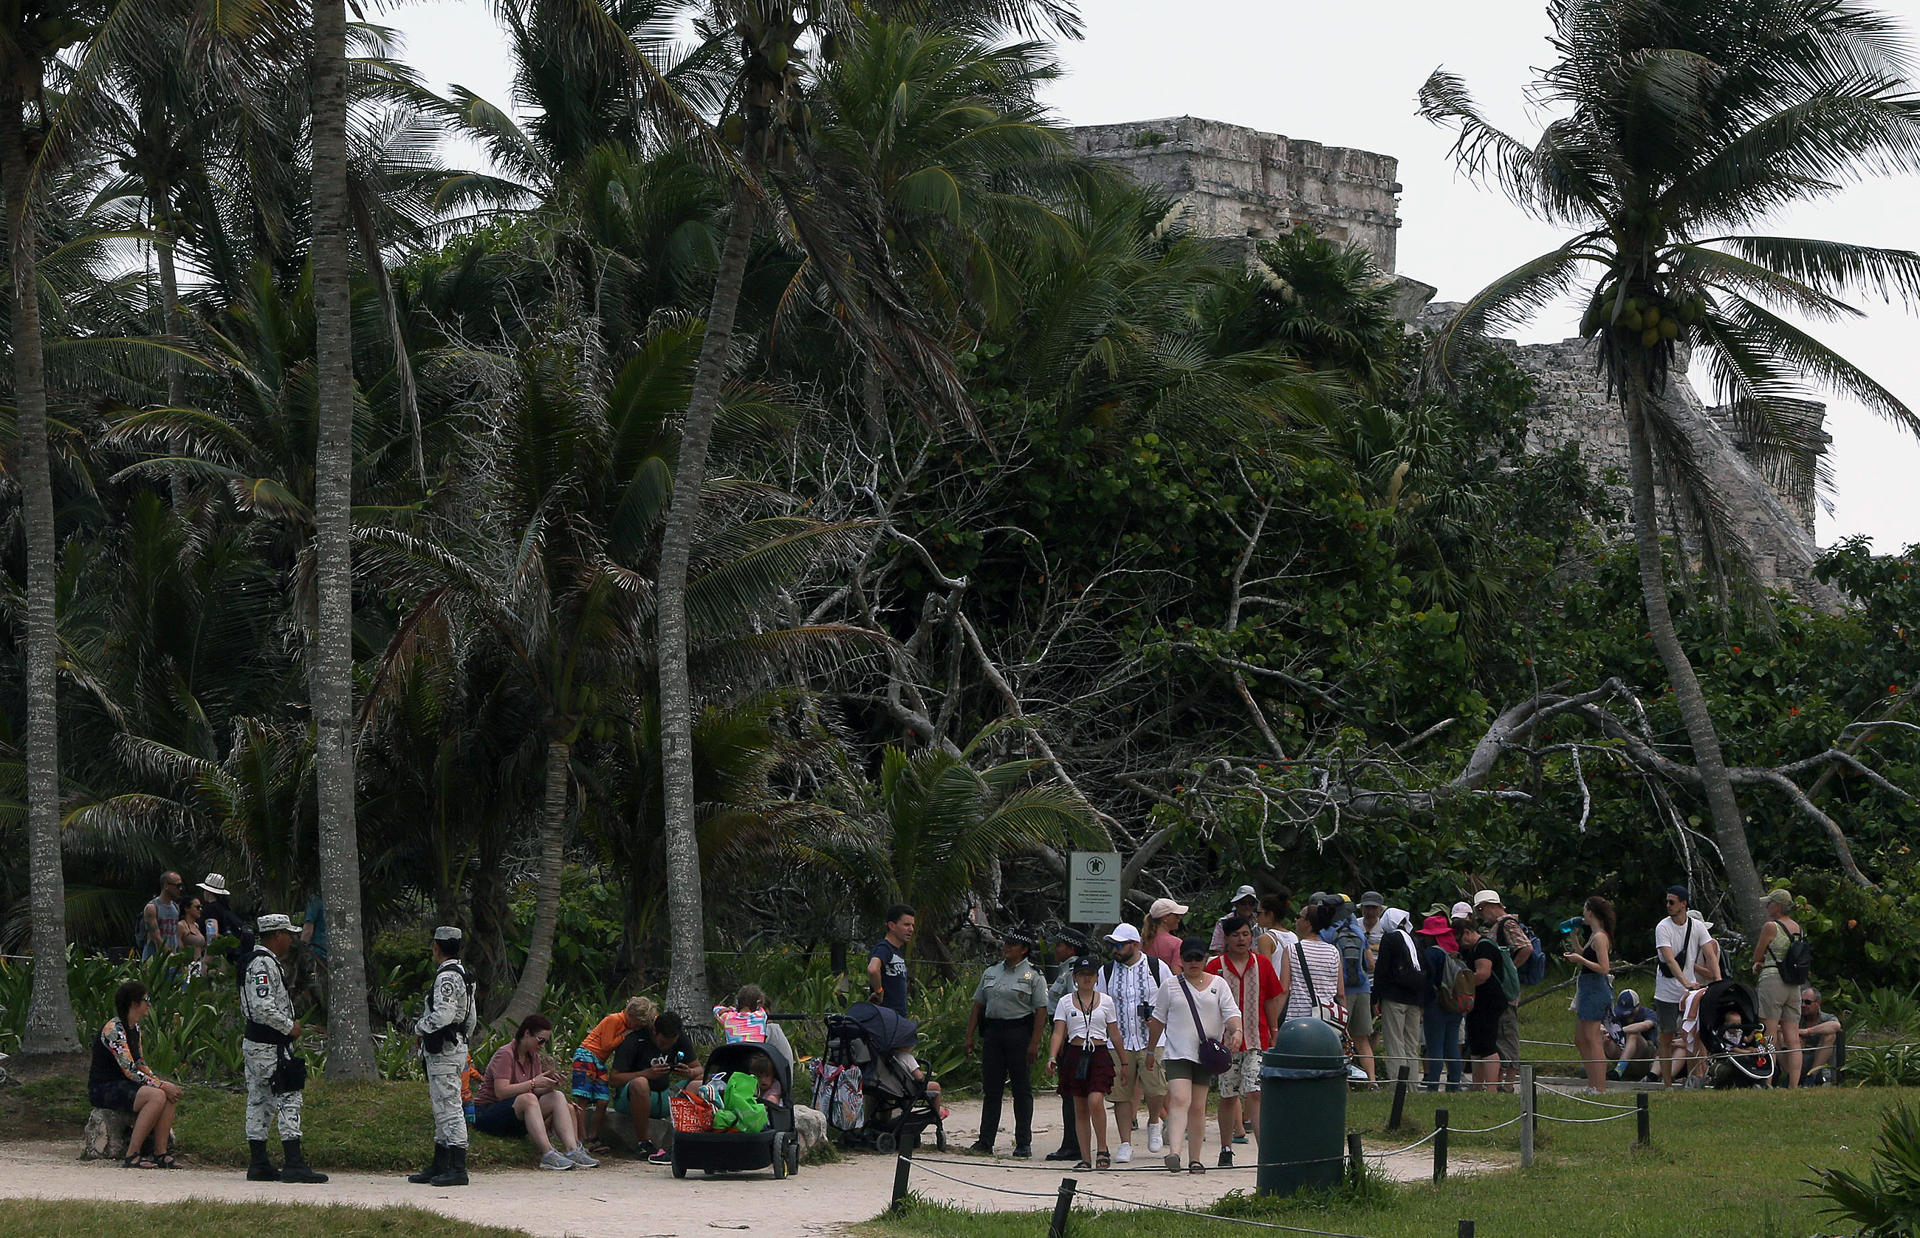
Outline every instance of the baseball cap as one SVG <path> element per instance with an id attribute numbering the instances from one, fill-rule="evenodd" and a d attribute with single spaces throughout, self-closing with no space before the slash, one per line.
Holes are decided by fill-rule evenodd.
<path id="1" fill-rule="evenodd" d="M 1257 901 L 1258 895 L 1253 886 L 1243 884 L 1233 894 L 1230 903 L 1236 904 L 1242 901 L 1251 900 Z"/>
<path id="2" fill-rule="evenodd" d="M 1449 911 L 1449 920 L 1455 920 L 1469 918 L 1473 909 L 1468 903 L 1461 901 L 1453 904 Z"/>
<path id="3" fill-rule="evenodd" d="M 1180 904 L 1170 898 L 1159 898 L 1149 907 L 1148 919 L 1157 919 L 1170 914 L 1185 915 L 1189 909 L 1187 905 Z"/>
<path id="4" fill-rule="evenodd" d="M 1099 972 L 1101 965 L 1098 959 L 1083 955 L 1075 958 L 1072 964 L 1072 973 L 1093 972 Z"/>
<path id="5" fill-rule="evenodd" d="M 1479 906 L 1490 903 L 1495 904 L 1502 904 L 1502 899 L 1498 893 L 1490 889 L 1483 889 L 1474 896 L 1472 908 L 1477 910 Z"/>
<path id="6" fill-rule="evenodd" d="M 1128 923 L 1121 923 L 1110 933 L 1105 936 L 1105 940 L 1116 944 L 1129 942 L 1138 943 L 1142 940 L 1139 931 L 1134 925 Z"/>
<path id="7" fill-rule="evenodd" d="M 1377 891 L 1365 891 L 1357 905 L 1363 908 L 1370 907 L 1385 907 L 1383 898 Z"/>

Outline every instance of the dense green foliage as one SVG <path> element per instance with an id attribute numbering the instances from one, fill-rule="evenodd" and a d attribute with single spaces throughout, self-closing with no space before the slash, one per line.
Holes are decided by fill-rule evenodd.
<path id="1" fill-rule="evenodd" d="M 1465 348 L 1440 382 L 1365 252 L 1299 230 L 1239 255 L 1185 233 L 1175 205 L 1080 157 L 1034 95 L 1058 70 L 1032 6 L 985 4 L 948 23 L 880 4 L 781 76 L 788 125 L 751 247 L 688 573 L 695 787 L 712 981 L 755 980 L 817 1014 L 893 899 L 919 904 L 930 1019 L 944 1029 L 966 999 L 957 971 L 997 927 L 1061 915 L 1065 852 L 1090 843 L 1123 851 L 1135 895 L 1175 890 L 1205 912 L 1245 877 L 1278 891 L 1379 888 L 1415 908 L 1495 882 L 1538 925 L 1605 891 L 1641 943 L 1665 884 L 1718 885 L 1696 789 L 1630 758 L 1624 740 L 1568 714 L 1465 770 L 1493 720 L 1540 692 L 1622 685 L 1604 703 L 1654 749 L 1684 751 L 1664 672 L 1646 647 L 1633 564 L 1612 535 L 1619 498 L 1573 453 L 1527 453 L 1528 380 L 1497 348 Z M 678 61 L 657 34 L 673 5 L 615 7 L 581 39 L 561 6 L 531 0 L 508 13 L 524 126 L 483 100 L 426 93 L 374 27 L 355 28 L 354 139 L 361 248 L 354 282 L 357 815 L 378 1016 L 396 1021 L 419 992 L 427 924 L 462 923 L 490 1012 L 537 955 L 569 1025 L 659 982 L 667 963 L 667 823 L 656 593 L 687 408 L 734 185 L 659 98 L 729 115 L 727 84 L 770 63 L 722 28 Z M 227 873 L 242 913 L 300 909 L 318 887 L 314 717 L 315 311 L 302 92 L 288 91 L 306 36 L 236 50 L 233 80 L 133 73 L 98 87 L 124 124 L 75 128 L 46 163 L 42 277 L 56 451 L 63 833 L 69 935 L 83 955 L 124 948 L 161 867 Z M 1771 618 L 1675 593 L 1683 638 L 1735 764 L 1784 768 L 1838 746 L 1858 761 L 1794 770 L 1810 801 L 1839 821 L 1873 892 L 1838 874 L 1833 839 L 1765 786 L 1745 789 L 1760 866 L 1808 896 L 1820 964 L 1862 990 L 1920 982 L 1911 788 L 1920 786 L 1911 561 L 1845 545 L 1822 568 L 1859 605 L 1821 616 L 1780 598 Z M 0 944 L 27 940 L 19 491 L 0 490 Z M 190 125 L 199 157 L 175 180 L 120 152 L 127 125 Z M 457 127 L 487 147 L 492 173 L 441 167 L 434 140 Z M 82 1025 L 98 1024 L 107 963 L 74 962 Z M 864 281 L 818 258 L 822 236 L 855 240 Z M 893 312 L 918 371 L 861 332 Z M 950 362 L 965 408 L 925 376 Z"/>

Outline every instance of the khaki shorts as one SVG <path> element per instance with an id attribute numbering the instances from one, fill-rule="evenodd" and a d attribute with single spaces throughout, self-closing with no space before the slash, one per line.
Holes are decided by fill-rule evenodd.
<path id="1" fill-rule="evenodd" d="M 1128 1104 L 1157 1099 L 1165 1096 L 1168 1090 L 1165 1070 L 1157 1055 L 1139 1051 L 1128 1054 L 1128 1065 L 1116 1065 L 1116 1083 L 1112 1099 L 1115 1104 Z M 1136 1069 L 1138 1073 L 1137 1086 L 1135 1082 Z"/>
<path id="2" fill-rule="evenodd" d="M 1758 1017 L 1763 1020 L 1779 1019 L 1783 1026 L 1798 1026 L 1800 1019 L 1800 986 L 1784 982 L 1775 970 L 1769 969 L 1761 977 L 1758 987 Z"/>
<path id="3" fill-rule="evenodd" d="M 1510 1005 L 1501 1012 L 1497 1033 L 1497 1047 L 1503 1066 L 1517 1066 L 1520 1059 L 1519 1027 L 1517 1007 Z"/>
<path id="4" fill-rule="evenodd" d="M 1370 993 L 1350 994 L 1348 998 L 1348 1030 L 1351 1035 L 1357 1037 L 1367 1037 L 1375 1034 L 1375 1022 L 1372 1007 L 1372 998 Z"/>

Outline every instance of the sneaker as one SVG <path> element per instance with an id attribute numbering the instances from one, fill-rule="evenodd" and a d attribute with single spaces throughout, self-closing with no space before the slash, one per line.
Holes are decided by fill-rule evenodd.
<path id="1" fill-rule="evenodd" d="M 1233 1166 L 1234 1162 L 1233 1152 L 1229 1149 L 1222 1149 L 1219 1155 L 1218 1162 L 1218 1167 L 1223 1168 L 1229 1168 Z"/>
<path id="2" fill-rule="evenodd" d="M 542 1157 L 539 1163 L 539 1168 L 543 1170 L 558 1171 L 566 1171 L 571 1170 L 575 1167 L 574 1163 L 568 1156 L 550 1148 Z"/>
<path id="3" fill-rule="evenodd" d="M 599 1167 L 599 1161 L 592 1157 L 583 1145 L 578 1145 L 565 1154 L 570 1161 L 575 1165 L 582 1168 L 595 1168 Z"/>
<path id="4" fill-rule="evenodd" d="M 1155 1122 L 1147 1124 L 1148 1148 L 1150 1153 L 1158 1153 L 1162 1151 L 1164 1146 L 1163 1133 L 1163 1123 Z"/>
<path id="5" fill-rule="evenodd" d="M 1122 1164 L 1131 1163 L 1133 1152 L 1130 1142 L 1120 1142 L 1114 1151 L 1113 1160 L 1115 1164 Z"/>
<path id="6" fill-rule="evenodd" d="M 1233 1136 L 1231 1142 L 1237 1145 L 1244 1145 L 1248 1143 L 1248 1137 L 1244 1132 Z"/>
<path id="7" fill-rule="evenodd" d="M 1026 1145 L 1019 1145 L 1014 1148 L 1011 1154 L 1014 1159 L 1031 1159 L 1032 1155 L 1030 1147 Z"/>
<path id="8" fill-rule="evenodd" d="M 646 1160 L 656 1149 L 652 1141 L 643 1139 L 636 1142 L 635 1156 L 639 1159 Z"/>
<path id="9" fill-rule="evenodd" d="M 671 1149 L 660 1147 L 651 1152 L 646 1158 L 649 1164 L 663 1165 L 670 1164 L 672 1160 Z"/>
<path id="10" fill-rule="evenodd" d="M 1173 1172 L 1181 1172 L 1182 1168 L 1182 1163 L 1178 1154 L 1170 1152 L 1164 1156 L 1164 1163 L 1169 1170 Z"/>

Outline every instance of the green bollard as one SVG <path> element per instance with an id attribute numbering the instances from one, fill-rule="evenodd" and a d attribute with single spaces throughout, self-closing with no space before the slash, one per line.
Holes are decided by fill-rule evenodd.
<path id="1" fill-rule="evenodd" d="M 1346 1131 L 1347 1067 L 1340 1037 L 1333 1027 L 1316 1018 L 1297 1018 L 1280 1026 L 1272 1049 L 1263 1054 L 1259 1162 L 1256 1191 L 1262 1195 L 1294 1194 L 1304 1188 L 1330 1189 L 1339 1185 L 1342 1177 Z"/>

